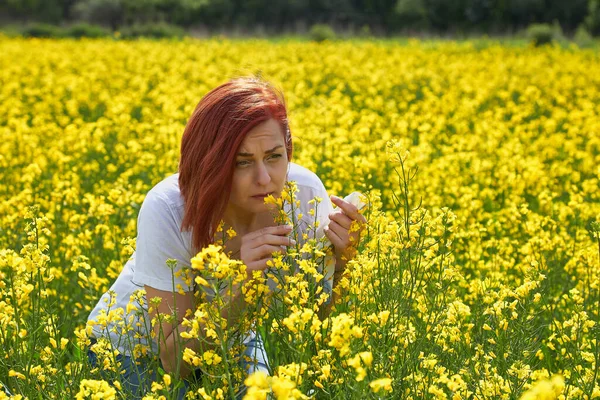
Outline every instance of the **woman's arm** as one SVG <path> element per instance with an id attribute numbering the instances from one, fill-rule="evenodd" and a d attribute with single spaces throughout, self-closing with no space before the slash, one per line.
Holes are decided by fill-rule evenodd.
<path id="1" fill-rule="evenodd" d="M 177 371 L 182 378 L 187 377 L 192 370 L 189 365 L 182 360 L 183 348 L 189 348 L 197 352 L 201 350 L 199 341 L 195 339 L 185 339 L 181 337 L 181 332 L 187 332 L 188 328 L 182 324 L 188 310 L 195 311 L 195 300 L 193 292 L 183 294 L 160 290 L 145 285 L 147 302 L 152 309 L 149 315 L 152 321 L 158 313 L 169 316 L 173 314 L 177 317 L 176 321 L 168 322 L 164 320 L 160 323 L 156 322 L 153 327 L 156 340 L 159 345 L 159 357 L 163 367 L 167 373 L 176 375 Z M 221 316 L 229 323 L 238 319 L 244 307 L 244 300 L 238 285 L 233 291 L 233 295 L 229 302 L 229 306 L 225 307 L 221 310 Z M 152 299 L 157 297 L 161 299 L 160 304 L 156 307 L 152 305 Z M 204 329 L 200 328 L 198 334 L 204 334 Z"/>
<path id="2" fill-rule="evenodd" d="M 179 371 L 179 375 L 185 378 L 191 371 L 190 366 L 181 360 L 185 346 L 197 352 L 201 350 L 199 341 L 181 338 L 181 333 L 187 331 L 187 327 L 181 325 L 188 309 L 194 311 L 196 306 L 193 291 L 183 294 L 160 290 L 145 285 L 147 302 L 153 309 L 149 315 L 151 319 L 156 318 L 157 314 L 176 315 L 177 319 L 171 322 L 164 321 L 160 323 L 156 323 L 153 328 L 156 340 L 159 344 L 159 356 L 164 369 L 171 374 Z M 288 246 L 296 244 L 293 240 L 287 236 L 293 229 L 289 226 L 275 226 L 262 229 L 243 235 L 240 250 L 240 257 L 247 268 L 248 280 L 252 279 L 252 271 L 263 271 L 267 266 L 267 262 L 272 259 L 272 253 L 276 251 L 282 251 L 281 246 Z M 232 291 L 232 295 L 227 304 L 221 311 L 221 317 L 227 320 L 229 327 L 241 317 L 245 307 L 245 301 L 241 289 L 241 285 L 236 285 Z M 156 296 L 162 300 L 157 307 L 152 307 L 152 300 Z M 205 330 L 201 328 L 198 333 L 203 334 Z"/>
<path id="3" fill-rule="evenodd" d="M 334 305 L 338 303 L 340 298 L 342 298 L 345 294 L 342 287 L 338 284 L 343 275 L 344 269 L 338 269 L 337 266 L 332 277 L 332 291 L 331 296 L 329 301 L 321 306 L 319 310 L 319 317 L 322 321 L 329 316 Z"/>
<path id="4" fill-rule="evenodd" d="M 159 357 L 163 367 L 167 373 L 174 374 L 178 368 L 178 362 L 182 364 L 180 355 L 183 350 L 182 345 L 197 351 L 199 346 L 197 342 L 193 341 L 188 341 L 180 337 L 176 333 L 187 329 L 181 325 L 188 309 L 193 311 L 195 302 L 193 292 L 183 294 L 160 290 L 147 286 L 145 286 L 147 300 L 149 305 L 149 316 L 153 324 L 153 330 L 155 339 L 159 347 Z M 167 316 L 174 315 L 178 318 L 171 323 L 164 321 L 160 324 L 156 319 L 158 314 Z M 186 377 L 190 371 L 186 365 L 179 365 L 179 376 Z M 158 306 L 154 305 L 152 300 L 159 297 L 161 300 Z"/>

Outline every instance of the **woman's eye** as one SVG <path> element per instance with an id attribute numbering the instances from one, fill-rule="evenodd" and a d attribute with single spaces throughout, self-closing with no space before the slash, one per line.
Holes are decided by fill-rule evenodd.
<path id="1" fill-rule="evenodd" d="M 243 167 L 248 166 L 252 164 L 252 160 L 238 160 L 240 161 L 236 161 L 236 167 Z M 273 162 L 281 158 L 283 154 L 272 154 L 267 157 L 266 160 L 269 161 Z"/>

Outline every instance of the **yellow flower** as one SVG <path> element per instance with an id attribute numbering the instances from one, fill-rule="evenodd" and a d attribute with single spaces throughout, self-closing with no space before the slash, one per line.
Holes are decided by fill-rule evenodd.
<path id="1" fill-rule="evenodd" d="M 157 382 L 152 382 L 151 387 L 151 391 L 154 392 L 160 391 L 163 390 L 164 386 L 161 384 Z"/>
<path id="2" fill-rule="evenodd" d="M 11 377 L 15 377 L 19 379 L 24 380 L 26 376 L 21 373 L 11 369 L 9 372 L 8 376 Z"/>
<path id="3" fill-rule="evenodd" d="M 390 378 L 381 378 L 370 382 L 369 385 L 373 392 L 377 393 L 382 390 L 389 392 L 393 392 L 392 383 L 392 379 Z"/>
<path id="4" fill-rule="evenodd" d="M 91 399 L 101 399 L 112 400 L 116 399 L 116 390 L 107 382 L 103 380 L 93 380 L 83 379 L 80 384 L 80 389 L 76 396 L 76 400 Z"/>
<path id="5" fill-rule="evenodd" d="M 135 291 L 128 306 L 109 289 L 121 271 L 132 271 L 140 208 L 150 188 L 177 169 L 180 139 L 198 97 L 244 69 L 260 71 L 286 94 L 295 146 L 293 161 L 318 175 L 324 188 L 308 188 L 304 182 L 292 182 L 266 201 L 275 223 L 293 223 L 296 245 L 266 263 L 268 268 L 242 287 L 240 318 L 223 318 L 240 285 L 248 279 L 243 265 L 223 254 L 224 244 L 236 234 L 220 220 L 213 248 L 199 249 L 191 267 L 174 272 L 176 292 L 195 286 L 195 306 L 185 317 L 180 337 L 208 348 L 182 351 L 184 361 L 205 371 L 202 390 L 190 386 L 190 395 L 201 398 L 228 398 L 246 379 L 239 361 L 244 333 L 260 328 L 268 352 L 288 349 L 264 387 L 250 389 L 249 396 L 294 397 L 312 381 L 319 393 L 370 397 L 507 399 L 515 396 L 514 380 L 522 382 L 530 397 L 598 398 L 600 389 L 593 385 L 598 316 L 593 309 L 600 286 L 598 242 L 600 235 L 598 61 L 594 51 L 550 46 L 530 51 L 489 41 L 439 42 L 412 39 L 405 43 L 370 41 L 328 43 L 210 40 L 177 42 L 93 40 L 39 40 L 1 36 L 0 43 L 3 88 L 0 92 L 0 193 L 0 331 L 9 389 L 17 386 L 25 397 L 56 396 L 57 382 L 74 382 L 81 398 L 110 398 L 110 387 L 100 381 L 76 381 L 80 376 L 117 378 L 121 368 L 115 357 L 125 342 L 135 356 L 150 356 L 158 338 L 145 311 L 157 309 L 160 300 L 147 299 L 143 290 Z M 330 203 L 323 189 L 332 193 L 365 192 L 367 223 L 355 256 L 332 281 L 336 260 L 322 245 Z M 87 351 L 91 335 L 99 338 L 92 350 L 98 355 L 98 367 L 63 358 L 65 351 Z M 570 385 L 560 395 L 547 370 L 535 370 L 533 360 L 569 368 L 559 372 Z M 89 314 L 103 292 L 102 312 L 86 325 L 76 326 L 65 316 Z M 403 368 L 414 372 L 401 377 L 404 392 L 392 394 L 390 374 Z M 299 208 L 297 192 L 321 194 Z M 523 339 L 532 335 L 539 339 L 531 343 Z M 161 398 L 161 390 L 147 398 Z"/>
<path id="6" fill-rule="evenodd" d="M 292 399 L 297 398 L 294 396 L 295 392 L 295 386 L 294 382 L 288 379 L 277 377 L 273 377 L 271 380 L 271 385 L 272 391 L 277 399 Z"/>
<path id="7" fill-rule="evenodd" d="M 350 339 L 353 337 L 358 338 L 362 337 L 362 328 L 354 325 L 354 318 L 344 313 L 333 318 L 329 345 L 339 350 L 340 356 L 344 356 L 350 351 Z"/>
<path id="8" fill-rule="evenodd" d="M 226 233 L 229 240 L 237 236 L 237 234 L 234 229 L 230 227 L 230 229 L 229 227 Z"/>
<path id="9" fill-rule="evenodd" d="M 537 382 L 526 392 L 521 396 L 520 400 L 558 400 L 563 393 L 565 386 L 564 379 L 559 375 L 555 375 L 549 380 L 541 380 Z"/>
<path id="10" fill-rule="evenodd" d="M 204 352 L 202 357 L 204 361 L 205 364 L 210 365 L 215 365 L 220 363 L 222 359 L 221 357 L 214 352 L 210 350 Z"/>
<path id="11" fill-rule="evenodd" d="M 244 397 L 244 400 L 266 400 L 268 395 L 270 392 L 270 387 L 267 375 L 261 371 L 257 371 L 246 378 L 244 382 L 247 388 L 247 391 Z"/>

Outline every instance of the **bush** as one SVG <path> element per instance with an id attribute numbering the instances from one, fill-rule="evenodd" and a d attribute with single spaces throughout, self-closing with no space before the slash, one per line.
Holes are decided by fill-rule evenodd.
<path id="1" fill-rule="evenodd" d="M 128 39 L 140 37 L 155 38 L 181 38 L 186 35 L 183 28 L 165 23 L 146 23 L 144 24 L 136 24 L 126 27 L 121 30 L 121 37 Z"/>
<path id="2" fill-rule="evenodd" d="M 364 24 L 360 29 L 358 33 L 358 36 L 364 38 L 372 38 L 373 36 L 369 25 L 368 24 Z"/>
<path id="3" fill-rule="evenodd" d="M 7 37 L 18 37 L 22 35 L 22 27 L 18 25 L 10 24 L 6 25 L 4 25 L 0 27 L 0 34 Z"/>
<path id="4" fill-rule="evenodd" d="M 555 37 L 555 29 L 551 25 L 547 24 L 531 24 L 527 29 L 526 33 L 528 38 L 533 42 L 535 46 L 539 46 L 551 43 Z"/>
<path id="5" fill-rule="evenodd" d="M 41 23 L 33 23 L 26 26 L 23 30 L 23 36 L 27 37 L 48 38 L 64 37 L 65 33 L 64 29 L 58 26 L 49 24 Z"/>
<path id="6" fill-rule="evenodd" d="M 563 44 L 568 45 L 568 40 L 564 34 L 562 27 L 558 20 L 554 19 L 552 26 L 553 32 L 553 39 Z"/>
<path id="7" fill-rule="evenodd" d="M 315 24 L 310 28 L 309 32 L 309 36 L 311 40 L 318 42 L 322 42 L 326 40 L 333 40 L 337 37 L 334 31 L 329 25 L 325 24 Z"/>
<path id="8" fill-rule="evenodd" d="M 427 9 L 424 0 L 398 0 L 395 6 L 394 10 L 396 18 L 401 29 L 406 28 L 413 28 L 422 29 L 427 26 Z"/>
<path id="9" fill-rule="evenodd" d="M 589 0 L 588 7 L 588 14 L 584 22 L 587 29 L 592 35 L 600 35 L 600 0 Z"/>
<path id="10" fill-rule="evenodd" d="M 79 23 L 74 25 L 67 29 L 66 36 L 77 38 L 87 37 L 92 38 L 96 38 L 110 36 L 111 32 L 105 28 L 100 26 L 86 23 Z"/>
<path id="11" fill-rule="evenodd" d="M 115 29 L 120 25 L 123 19 L 123 15 L 125 11 L 121 0 L 81 0 L 73 6 L 73 13 L 76 18 L 85 20 L 89 22 L 109 26 Z"/>
<path id="12" fill-rule="evenodd" d="M 588 31 L 582 23 L 577 29 L 573 39 L 576 44 L 581 48 L 586 48 L 594 46 L 594 40 L 592 36 Z"/>

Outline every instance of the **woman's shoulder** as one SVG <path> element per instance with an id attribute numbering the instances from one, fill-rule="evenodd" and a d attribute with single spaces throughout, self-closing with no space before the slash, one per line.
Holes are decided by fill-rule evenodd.
<path id="1" fill-rule="evenodd" d="M 179 173 L 175 173 L 168 176 L 158 183 L 148 191 L 144 201 L 147 205 L 153 204 L 160 207 L 161 205 L 170 208 L 176 209 L 184 206 L 184 202 L 179 187 Z"/>
<path id="2" fill-rule="evenodd" d="M 146 235 L 150 231 L 154 232 L 157 236 L 171 238 L 175 237 L 179 240 L 183 240 L 186 245 L 192 239 L 180 231 L 185 209 L 184 202 L 179 189 L 178 179 L 179 174 L 175 173 L 165 178 L 148 191 L 140 209 L 138 216 L 138 236 L 140 227 L 144 227 Z M 166 241 L 160 245 L 166 245 Z"/>

